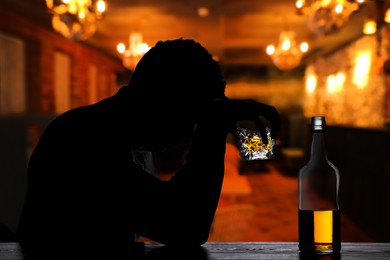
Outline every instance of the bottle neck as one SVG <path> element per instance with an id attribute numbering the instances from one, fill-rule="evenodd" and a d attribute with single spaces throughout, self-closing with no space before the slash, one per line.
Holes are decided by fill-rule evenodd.
<path id="1" fill-rule="evenodd" d="M 313 131 L 312 136 L 311 152 L 310 159 L 313 161 L 327 161 L 327 155 L 325 143 L 325 136 L 323 131 Z"/>

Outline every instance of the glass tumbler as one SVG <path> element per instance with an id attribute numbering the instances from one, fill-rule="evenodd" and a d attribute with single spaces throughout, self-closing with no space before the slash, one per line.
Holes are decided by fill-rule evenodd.
<path id="1" fill-rule="evenodd" d="M 270 132 L 271 130 L 269 126 L 266 127 L 266 131 L 268 142 L 268 144 L 264 144 L 260 133 L 254 123 L 250 123 L 246 121 L 240 121 L 236 123 L 236 127 L 237 137 L 239 145 L 239 149 L 241 158 L 245 160 L 264 160 L 271 159 L 275 158 L 274 148 L 275 144 L 275 139 L 271 137 Z"/>

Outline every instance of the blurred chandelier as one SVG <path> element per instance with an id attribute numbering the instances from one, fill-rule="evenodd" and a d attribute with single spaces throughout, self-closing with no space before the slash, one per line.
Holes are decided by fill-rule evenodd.
<path id="1" fill-rule="evenodd" d="M 137 64 L 142 57 L 150 48 L 147 43 L 144 43 L 142 34 L 138 32 L 132 32 L 129 36 L 129 45 L 127 49 L 126 50 L 126 45 L 123 43 L 119 43 L 117 46 L 117 50 L 120 55 L 121 55 L 123 64 L 125 67 L 131 70 L 134 70 Z"/>
<path id="2" fill-rule="evenodd" d="M 296 2 L 296 6 L 298 13 L 306 15 L 307 20 L 307 24 L 310 30 L 317 34 L 324 35 L 333 33 L 338 31 L 344 24 L 348 20 L 350 15 L 355 11 L 357 11 L 364 0 L 298 0 Z"/>
<path id="3" fill-rule="evenodd" d="M 106 8 L 106 3 L 102 0 L 46 0 L 46 5 L 53 15 L 52 22 L 53 28 L 67 38 L 78 41 L 81 40 L 85 40 L 95 33 L 96 29 L 96 21 L 101 20 Z"/>
<path id="4" fill-rule="evenodd" d="M 302 57 L 303 53 L 308 51 L 309 46 L 306 42 L 302 42 L 298 49 L 295 37 L 295 32 L 290 30 L 285 30 L 280 33 L 278 45 L 277 44 L 276 49 L 274 45 L 268 45 L 266 49 L 267 54 L 271 57 L 273 62 L 279 69 L 284 71 L 288 71 L 296 67 L 300 64 Z"/>

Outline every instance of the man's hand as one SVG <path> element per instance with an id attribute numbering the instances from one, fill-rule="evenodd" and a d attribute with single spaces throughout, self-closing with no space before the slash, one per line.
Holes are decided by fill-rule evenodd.
<path id="1" fill-rule="evenodd" d="M 281 127 L 281 119 L 279 114 L 275 107 L 266 104 L 260 103 L 251 99 L 233 99 L 225 98 L 215 101 L 222 107 L 225 118 L 235 124 L 237 121 L 244 120 L 249 120 L 253 122 L 257 127 L 262 137 L 264 143 L 267 144 L 268 142 L 266 132 L 266 128 L 267 126 L 271 128 L 271 137 L 275 138 Z"/>

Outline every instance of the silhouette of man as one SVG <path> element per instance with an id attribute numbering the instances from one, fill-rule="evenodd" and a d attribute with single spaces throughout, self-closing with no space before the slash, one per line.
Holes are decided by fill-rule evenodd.
<path id="1" fill-rule="evenodd" d="M 258 117 L 263 116 L 270 121 L 274 137 L 280 128 L 280 116 L 274 107 L 249 100 L 233 100 L 225 96 L 225 81 L 220 67 L 204 47 L 190 39 L 178 39 L 159 42 L 143 56 L 136 68 L 128 85 L 123 87 L 114 95 L 95 104 L 75 108 L 57 117 L 45 130 L 31 156 L 28 167 L 28 186 L 26 198 L 17 234 L 26 256 L 52 259 L 101 256 L 124 256 L 136 234 L 167 245 L 201 245 L 206 242 L 219 199 L 224 173 L 224 157 L 227 134 L 236 120 L 247 119 L 255 121 L 263 134 L 265 129 Z M 184 164 L 169 181 L 163 181 L 154 175 L 155 167 L 153 153 L 178 146 L 185 143 L 190 145 Z"/>

